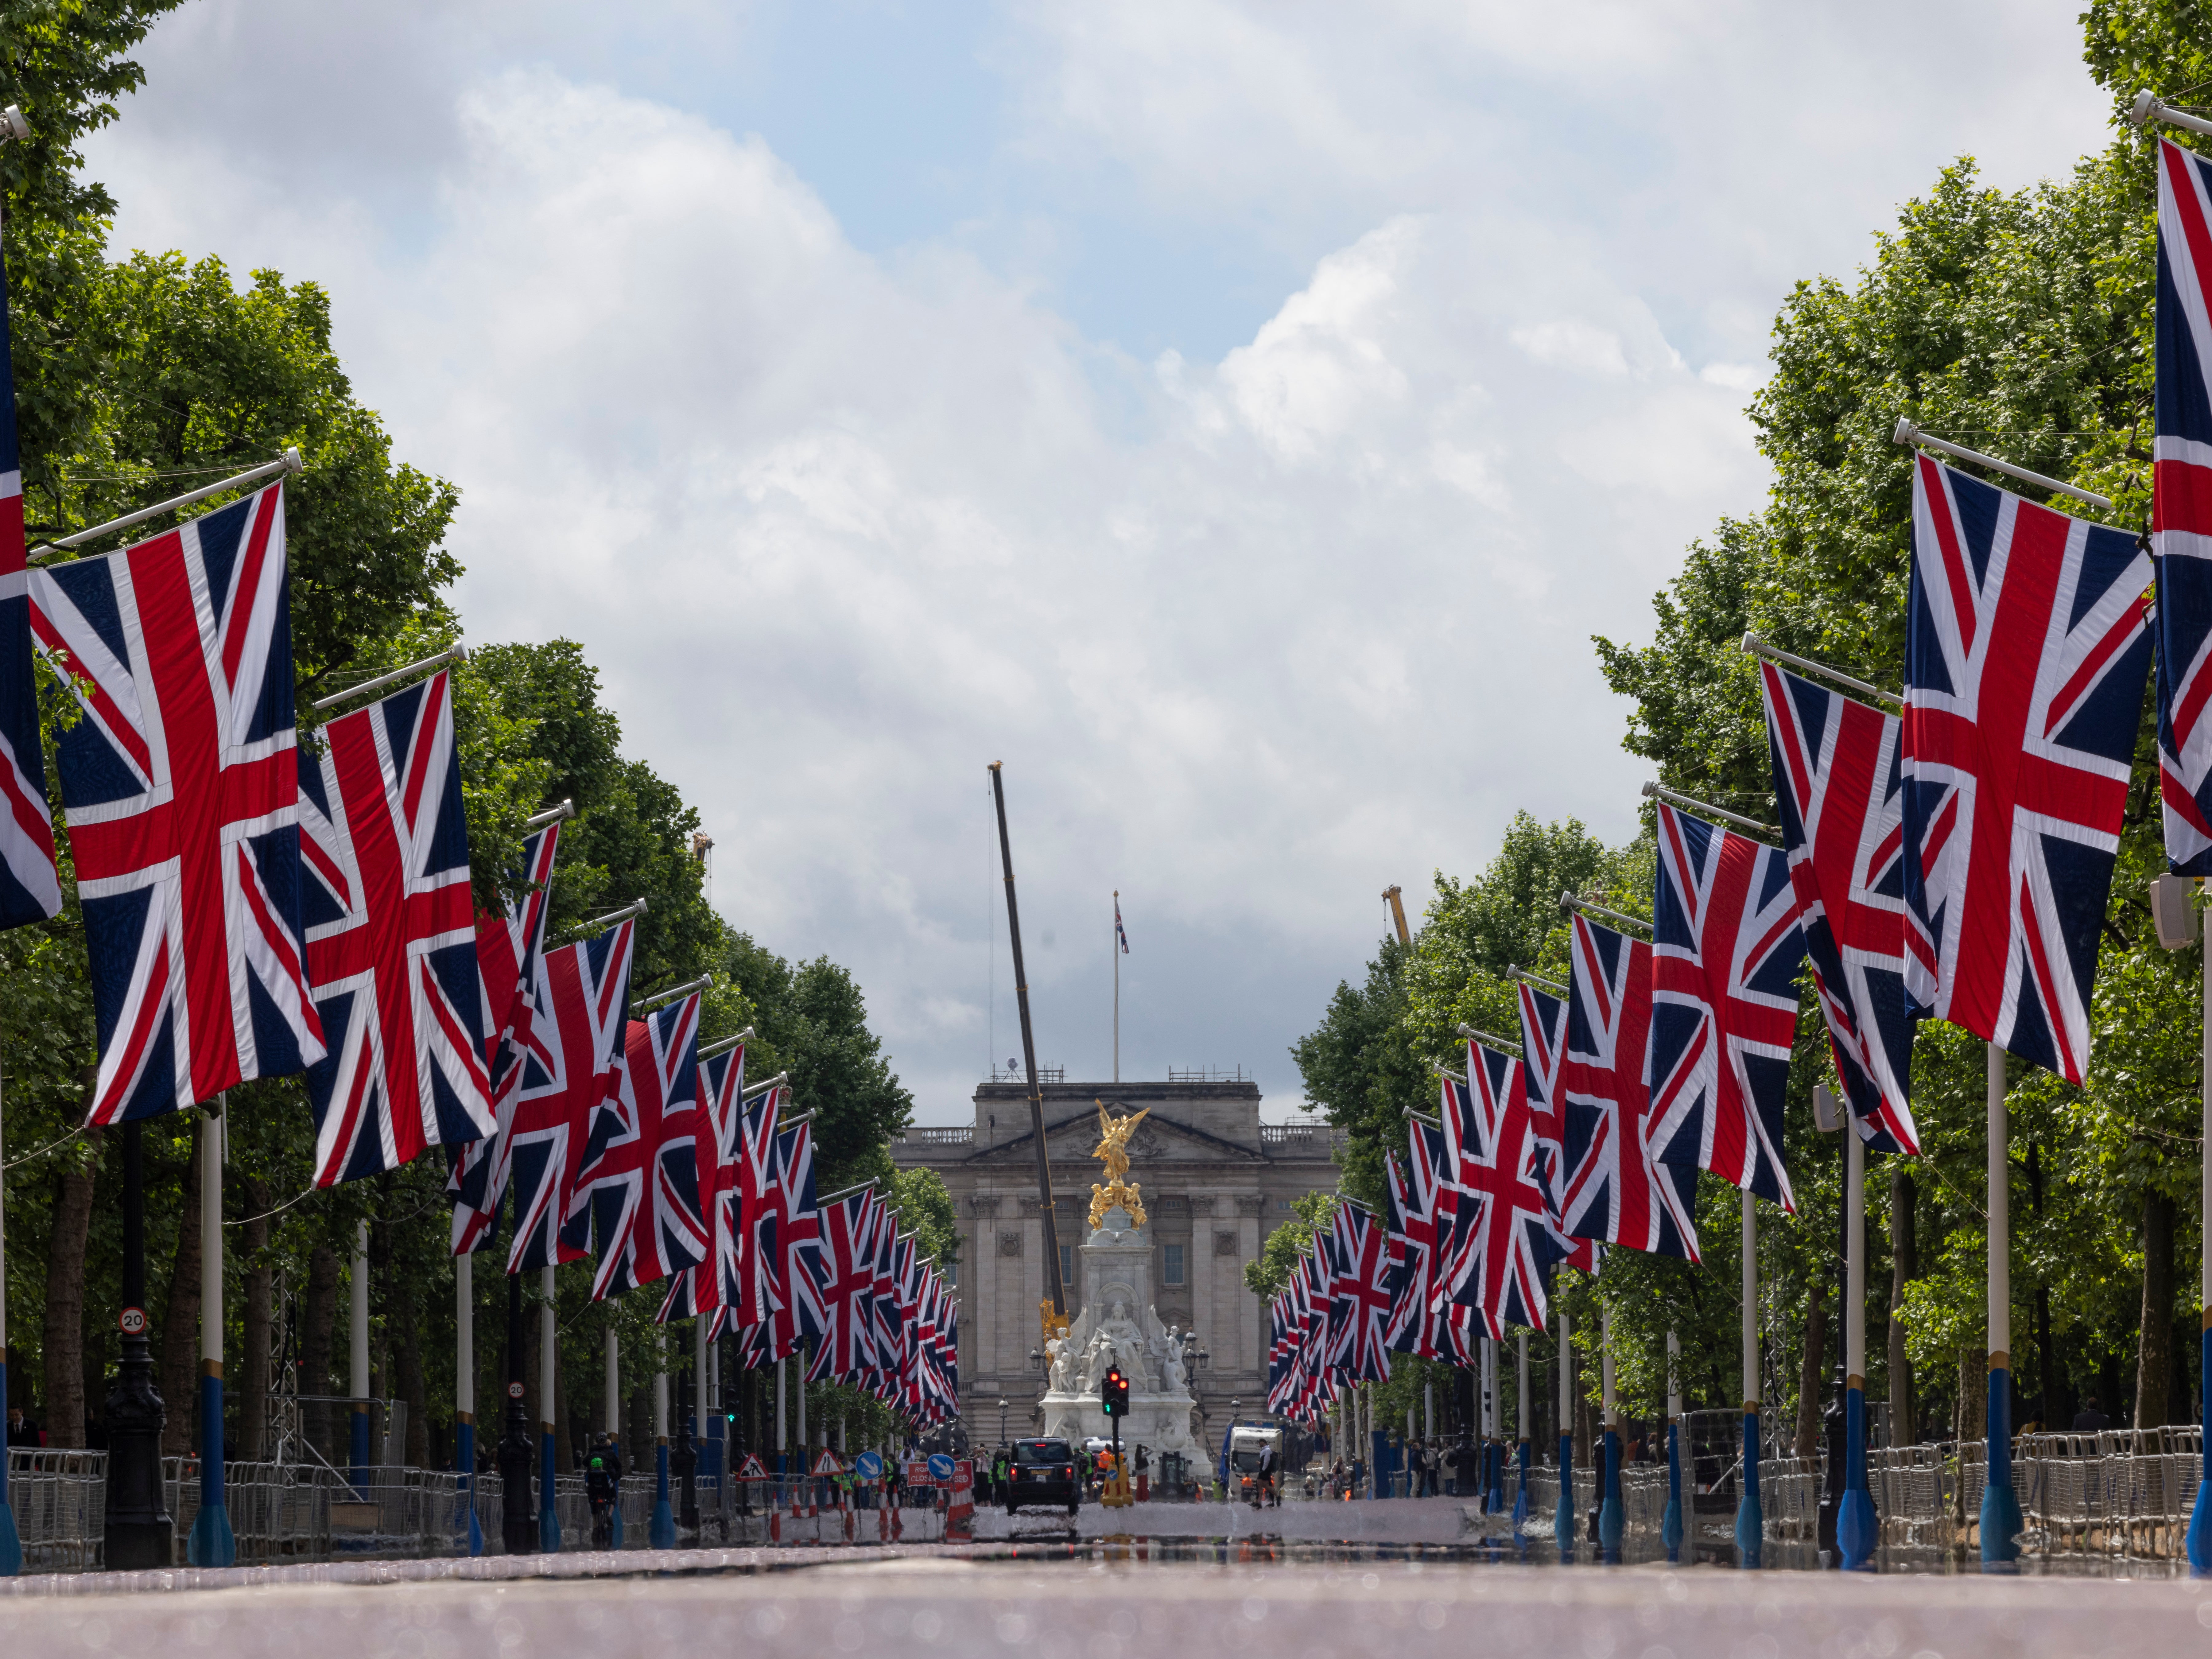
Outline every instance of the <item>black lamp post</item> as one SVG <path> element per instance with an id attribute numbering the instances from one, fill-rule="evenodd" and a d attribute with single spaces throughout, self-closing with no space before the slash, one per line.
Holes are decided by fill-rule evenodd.
<path id="1" fill-rule="evenodd" d="M 161 1435 L 165 1419 L 164 1403 L 155 1387 L 144 1297 L 144 1262 L 142 1124 L 132 1121 L 123 1127 L 123 1300 L 118 1322 L 123 1334 L 119 1364 L 105 1406 L 108 1455 L 104 1532 L 104 1564 L 110 1571 L 140 1571 L 172 1565 L 173 1522 L 166 1509 L 161 1462 Z"/>
<path id="2" fill-rule="evenodd" d="M 509 1555 L 536 1553 L 538 1542 L 537 1518 L 532 1499 L 532 1478 L 535 1456 L 525 1397 L 522 1293 L 519 1273 L 508 1273 L 507 1396 L 503 1431 L 497 1448 L 496 1462 L 502 1480 L 501 1532 L 504 1548 Z"/>

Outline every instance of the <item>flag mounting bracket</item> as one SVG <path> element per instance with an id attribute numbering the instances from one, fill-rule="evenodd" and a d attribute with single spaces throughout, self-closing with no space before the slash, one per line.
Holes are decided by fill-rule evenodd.
<path id="1" fill-rule="evenodd" d="M 1491 1046 L 1503 1051 L 1509 1051 L 1517 1057 L 1522 1046 L 1517 1042 L 1497 1036 L 1480 1030 L 1463 1022 L 1457 1024 L 1456 1030 L 1461 1036 Z"/>
<path id="2" fill-rule="evenodd" d="M 465 646 L 458 643 L 449 648 L 313 702 L 310 707 L 319 712 L 384 688 L 416 674 L 452 664 L 465 663 L 469 656 Z"/>
<path id="3" fill-rule="evenodd" d="M 103 522 L 42 544 L 26 555 L 27 562 L 37 562 L 59 551 L 70 550 L 106 534 L 125 529 L 170 511 L 179 509 L 229 490 L 247 486 L 280 474 L 296 474 L 304 471 L 304 461 L 297 447 L 287 448 L 279 458 L 233 477 Z"/>
<path id="4" fill-rule="evenodd" d="M 732 1049 L 751 1038 L 755 1029 L 750 1025 L 733 1036 L 718 1040 L 699 1048 L 698 1058 L 702 1060 L 715 1057 Z"/>
<path id="5" fill-rule="evenodd" d="M 558 804 L 526 819 L 523 826 L 525 830 L 536 830 L 557 821 L 573 818 L 576 811 L 573 799 L 565 799 Z"/>
<path id="6" fill-rule="evenodd" d="M 1510 963 L 1506 972 L 1506 977 L 1563 997 L 1571 994 L 1568 987 L 1540 976 Z"/>
<path id="7" fill-rule="evenodd" d="M 1747 830 L 1778 837 L 1782 832 L 1778 826 L 1770 825 L 1697 799 L 1655 782 L 1648 781 L 1641 787 L 1644 798 L 1662 800 L 1686 810 L 1707 814 Z"/>
<path id="8" fill-rule="evenodd" d="M 631 1003 L 631 1014 L 636 1015 L 691 993 L 708 988 L 712 983 L 712 975 L 702 975 L 693 980 L 635 1000 Z"/>
<path id="9" fill-rule="evenodd" d="M 1896 444 L 1928 449 L 1991 470 L 2020 481 L 2065 495 L 2109 514 L 2116 506 L 2112 499 L 1978 451 L 1946 441 L 1924 431 L 1909 417 L 1899 416 L 1892 435 Z"/>
<path id="10" fill-rule="evenodd" d="M 1900 694 L 1888 691 L 1814 660 L 1778 648 L 1747 630 L 1740 643 L 1740 648 L 1754 656 L 1801 670 L 1881 702 L 1901 707 L 1903 701 Z"/>
<path id="11" fill-rule="evenodd" d="M 2212 120 L 2179 111 L 2146 88 L 2138 92 L 2126 118 L 2130 125 L 2140 128 L 2154 120 L 2203 135 L 2212 135 Z"/>
<path id="12" fill-rule="evenodd" d="M 767 1090 L 779 1086 L 788 1081 L 788 1072 L 781 1072 L 775 1076 L 746 1088 L 744 1092 L 744 1097 L 749 1099 Z"/>
<path id="13" fill-rule="evenodd" d="M 1601 918 L 1650 932 L 1654 930 L 1654 923 L 1649 920 L 1639 918 L 1589 902 L 1568 890 L 1560 895 L 1559 904 L 1563 914 L 1573 912 Z"/>

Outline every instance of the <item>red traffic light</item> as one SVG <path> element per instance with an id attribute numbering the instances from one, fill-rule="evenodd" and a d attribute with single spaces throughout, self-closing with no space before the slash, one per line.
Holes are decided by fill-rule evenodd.
<path id="1" fill-rule="evenodd" d="M 1101 1404 L 1104 1414 L 1110 1417 L 1126 1414 L 1129 1391 L 1127 1378 L 1116 1368 L 1109 1368 L 1101 1380 Z"/>

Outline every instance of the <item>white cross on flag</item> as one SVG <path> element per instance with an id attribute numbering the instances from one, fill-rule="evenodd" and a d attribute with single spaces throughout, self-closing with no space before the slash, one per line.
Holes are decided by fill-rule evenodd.
<path id="1" fill-rule="evenodd" d="M 185 525 L 117 552 L 33 573 L 33 630 L 44 649 L 64 656 L 84 714 L 58 741 L 58 769 L 85 923 L 100 1062 L 88 1122 L 106 1124 L 191 1106 L 244 1080 L 297 1073 L 325 1053 L 322 1027 L 308 994 L 300 915 L 299 777 L 281 485 L 272 485 Z"/>
<path id="2" fill-rule="evenodd" d="M 431 1145 L 474 1142 L 493 1133 L 482 1033 L 485 1021 L 471 900 L 469 851 L 447 674 L 442 672 L 326 726 L 323 760 L 300 759 L 308 975 L 331 1051 L 306 1073 L 316 1127 L 316 1184 L 326 1186 L 400 1167 Z"/>
<path id="3" fill-rule="evenodd" d="M 2151 563 L 2129 532 L 2073 519 L 1922 457 L 1917 459 L 1903 733 L 1906 991 L 1922 1008 L 2080 1085 L 2089 1050 L 2088 1006 L 2150 664 L 2151 638 L 2143 613 Z"/>

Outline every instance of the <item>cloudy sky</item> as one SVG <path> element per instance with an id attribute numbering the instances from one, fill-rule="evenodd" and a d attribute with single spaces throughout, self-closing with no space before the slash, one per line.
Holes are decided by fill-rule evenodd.
<path id="1" fill-rule="evenodd" d="M 1243 1066 L 1281 1116 L 1300 1092 L 1286 1050 L 1382 931 L 1382 888 L 1479 868 L 1516 808 L 1627 836 L 1641 777 L 1586 640 L 1647 636 L 1650 595 L 1717 516 L 1757 507 L 1765 481 L 1742 415 L 1778 301 L 1797 278 L 1854 269 L 1900 202 L 1963 152 L 2008 187 L 2061 171 L 2102 139 L 2106 108 L 2081 68 L 2077 0 L 1869 0 L 1849 7 L 1759 0 L 1368 1 L 632 0 L 619 8 L 559 0 L 193 0 L 140 53 L 150 80 L 90 155 L 122 205 L 116 240 L 322 281 L 354 381 L 410 459 L 461 486 L 459 602 L 472 640 L 575 636 L 600 666 L 630 749 L 679 784 L 715 836 L 714 901 L 777 951 L 849 964 L 926 1121 L 957 1121 L 988 1060 L 1018 1053 L 985 763 L 1005 760 L 1041 1060 L 1097 1078 L 1110 1067 L 1110 893 L 1118 887 L 1133 948 L 1122 969 L 1122 1074 Z"/>

